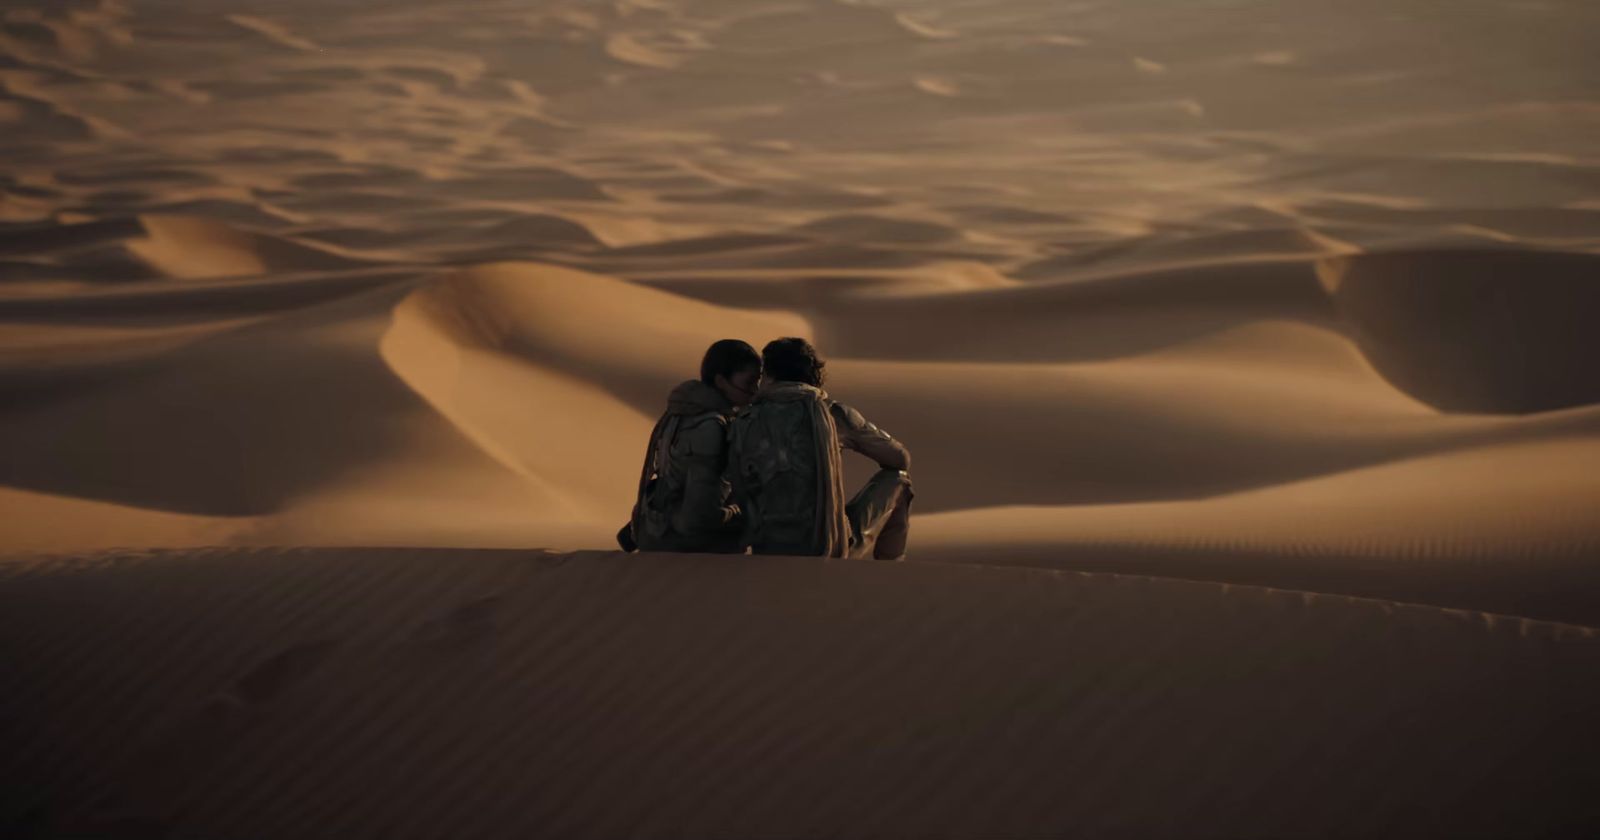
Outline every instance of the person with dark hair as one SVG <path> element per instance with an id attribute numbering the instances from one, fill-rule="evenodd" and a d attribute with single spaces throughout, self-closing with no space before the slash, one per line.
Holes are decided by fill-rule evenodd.
<path id="1" fill-rule="evenodd" d="M 761 353 L 768 383 L 730 426 L 728 466 L 734 499 L 746 516 L 742 542 L 754 553 L 865 557 L 900 559 L 905 553 L 913 494 L 909 474 L 909 450 L 854 409 L 830 398 L 823 388 L 826 364 L 807 340 L 793 337 L 774 340 Z M 881 469 L 849 502 L 844 501 L 841 449 L 851 449 L 876 461 Z"/>
<path id="2" fill-rule="evenodd" d="M 629 522 L 616 536 L 623 550 L 736 553 L 743 550 L 739 540 L 743 522 L 738 506 L 729 503 L 730 486 L 724 477 L 728 423 L 738 407 L 749 405 L 760 385 L 763 362 L 750 344 L 733 338 L 712 343 L 702 360 L 699 379 L 684 381 L 670 392 L 667 408 L 652 431 L 641 471 L 635 505 Z"/>

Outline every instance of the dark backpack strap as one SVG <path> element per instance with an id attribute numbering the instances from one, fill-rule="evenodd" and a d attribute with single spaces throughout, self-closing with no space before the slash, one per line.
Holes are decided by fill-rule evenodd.
<path id="1" fill-rule="evenodd" d="M 650 471 L 652 475 L 658 476 L 663 472 L 670 460 L 671 447 L 675 441 L 682 419 L 682 415 L 671 415 L 668 420 L 659 437 L 653 456 Z"/>
<path id="2" fill-rule="evenodd" d="M 630 519 L 630 523 L 637 523 L 643 508 L 647 491 L 656 472 L 657 454 L 660 439 L 666 426 L 672 418 L 672 415 L 663 415 L 653 427 L 643 461 L 636 491 L 636 499 Z"/>
<path id="3" fill-rule="evenodd" d="M 643 463 L 634 505 L 628 526 L 624 529 L 636 547 L 646 534 L 656 532 L 647 523 L 655 512 L 651 505 L 651 497 L 669 456 L 670 449 L 679 429 L 681 416 L 675 415 L 664 415 L 654 427 Z M 619 532 L 619 543 L 623 543 Z"/>
<path id="4" fill-rule="evenodd" d="M 728 462 L 726 474 L 732 478 L 733 499 L 740 507 L 744 517 L 744 524 L 740 538 L 741 546 L 748 546 L 760 520 L 759 505 L 750 494 L 750 476 L 743 472 L 742 441 L 747 428 L 756 418 L 760 411 L 760 403 L 751 403 L 728 426 Z"/>

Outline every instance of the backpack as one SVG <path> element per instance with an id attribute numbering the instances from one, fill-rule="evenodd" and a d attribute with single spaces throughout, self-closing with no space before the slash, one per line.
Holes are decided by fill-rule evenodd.
<path id="1" fill-rule="evenodd" d="M 713 411 L 698 415 L 667 414 L 659 421 L 651 437 L 650 447 L 646 454 L 632 522 L 632 535 L 641 550 L 671 548 L 667 543 L 673 530 L 672 520 L 683 500 L 686 488 L 686 473 L 682 467 L 673 463 L 672 449 L 682 431 L 722 416 Z"/>
<path id="2" fill-rule="evenodd" d="M 729 459 L 736 496 L 747 519 L 742 541 L 757 553 L 775 553 L 841 556 L 848 547 L 848 530 L 840 530 L 844 515 L 837 438 L 824 394 L 813 388 L 810 396 L 759 400 L 742 411 L 730 425 Z"/>

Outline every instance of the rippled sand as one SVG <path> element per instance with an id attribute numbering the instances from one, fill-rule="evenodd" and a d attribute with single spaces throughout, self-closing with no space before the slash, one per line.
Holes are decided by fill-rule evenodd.
<path id="1" fill-rule="evenodd" d="M 15 0 L 0 12 L 0 544 L 6 647 L 0 720 L 34 733 L 0 780 L 31 780 L 0 817 L 45 833 L 127 817 L 203 836 L 515 836 L 518 832 L 900 836 L 1055 833 L 1264 835 L 1582 829 L 1600 819 L 1557 766 L 1596 744 L 1593 628 L 1600 620 L 1600 192 L 1599 5 L 1572 0 L 1472 4 L 1002 0 L 475 0 L 446 4 L 388 0 Z M 502 582 L 546 568 L 527 549 L 604 551 L 627 513 L 650 423 L 712 339 L 811 336 L 829 358 L 830 388 L 915 451 L 917 494 L 910 563 L 895 566 L 573 555 L 561 570 L 598 638 L 552 643 L 537 599 L 514 609 Z M 835 628 L 834 599 L 867 617 L 865 648 L 827 667 L 863 675 L 861 704 L 806 682 L 804 664 L 855 638 Z M 510 641 L 401 643 L 476 596 Z M 575 668 L 552 717 L 529 721 L 527 669 Z M 748 625 L 787 641 L 757 652 L 770 674 L 703 650 Z M 439 737 L 415 783 L 361 751 Z M 656 660 L 683 670 L 664 709 L 604 697 L 657 689 Z M 257 614 L 207 605 L 272 582 Z M 1034 599 L 1014 637 L 998 630 L 1013 599 Z M 437 795 L 444 765 L 481 798 Z M 1110 629 L 1086 630 L 1069 604 L 1085 597 Z M 358 692 L 401 697 L 391 710 L 346 702 Z M 960 643 L 965 614 L 998 624 Z M 354 728 L 339 758 L 312 747 Z M 1233 722 L 1187 727 L 1209 708 Z M 1262 712 L 1275 691 L 1298 712 Z"/>

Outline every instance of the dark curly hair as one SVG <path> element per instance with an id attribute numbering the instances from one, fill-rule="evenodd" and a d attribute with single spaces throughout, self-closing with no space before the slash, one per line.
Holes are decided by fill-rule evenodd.
<path id="1" fill-rule="evenodd" d="M 741 371 L 753 368 L 760 373 L 762 366 L 762 359 L 751 345 L 744 341 L 736 339 L 723 339 L 712 344 L 707 350 L 702 360 L 700 371 L 700 380 L 706 384 L 714 386 L 716 376 L 720 375 L 729 378 Z"/>
<path id="2" fill-rule="evenodd" d="M 819 357 L 815 348 L 805 338 L 785 337 L 769 342 L 761 352 L 767 377 L 775 380 L 800 382 L 821 388 L 826 378 L 825 369 L 826 363 Z"/>

